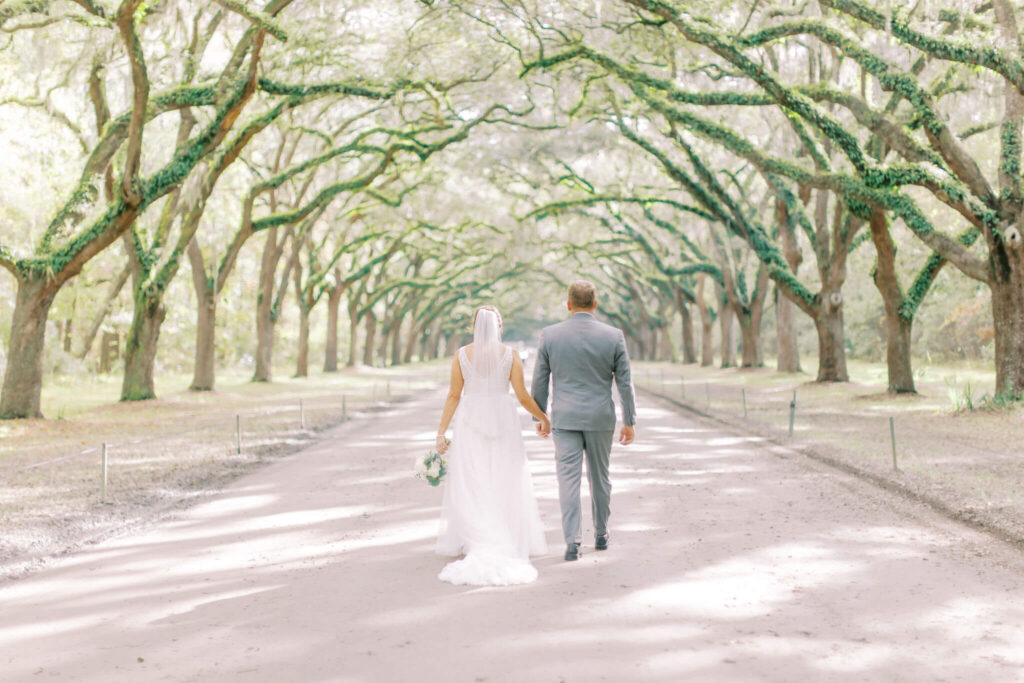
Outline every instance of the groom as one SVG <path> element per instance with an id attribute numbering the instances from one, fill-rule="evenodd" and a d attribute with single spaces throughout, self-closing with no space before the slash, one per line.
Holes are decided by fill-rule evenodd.
<path id="1" fill-rule="evenodd" d="M 610 506 L 609 458 L 616 419 L 611 387 L 614 378 L 621 399 L 623 423 L 618 442 L 626 446 L 634 441 L 635 408 L 630 376 L 630 367 L 623 333 L 619 329 L 597 321 L 594 316 L 597 304 L 595 286 L 581 279 L 569 287 L 568 309 L 572 315 L 568 320 L 542 329 L 531 393 L 542 411 L 548 412 L 549 378 L 553 378 L 553 390 L 551 429 L 555 441 L 557 472 L 564 535 L 567 545 L 565 560 L 578 560 L 582 538 L 580 495 L 583 461 L 586 456 L 597 550 L 607 550 L 609 537 L 607 528 Z M 548 436 L 539 423 L 538 434 Z"/>

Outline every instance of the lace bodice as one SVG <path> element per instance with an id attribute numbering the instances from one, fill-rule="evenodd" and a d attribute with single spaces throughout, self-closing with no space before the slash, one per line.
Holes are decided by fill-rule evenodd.
<path id="1" fill-rule="evenodd" d="M 502 359 L 500 370 L 497 374 L 489 374 L 485 376 L 478 376 L 475 369 L 466 352 L 466 347 L 461 347 L 458 353 L 459 360 L 464 382 L 464 390 L 466 395 L 479 394 L 491 394 L 498 393 L 507 394 L 508 390 L 513 359 L 513 351 L 511 347 L 506 347 Z"/>

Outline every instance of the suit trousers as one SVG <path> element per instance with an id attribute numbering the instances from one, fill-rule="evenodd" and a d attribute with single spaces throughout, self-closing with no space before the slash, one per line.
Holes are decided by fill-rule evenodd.
<path id="1" fill-rule="evenodd" d="M 582 543 L 582 526 L 580 494 L 583 462 L 585 456 L 592 503 L 592 510 L 595 534 L 600 535 L 606 533 L 610 509 L 611 484 L 609 474 L 610 454 L 614 431 L 582 431 L 557 429 L 552 430 L 556 454 L 556 466 L 564 536 L 566 543 Z"/>

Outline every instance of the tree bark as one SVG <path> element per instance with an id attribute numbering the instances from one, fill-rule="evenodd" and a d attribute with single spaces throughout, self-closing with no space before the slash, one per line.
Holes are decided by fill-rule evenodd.
<path id="1" fill-rule="evenodd" d="M 64 321 L 62 328 L 63 351 L 67 353 L 71 353 L 72 347 L 72 339 L 73 319 L 69 318 Z"/>
<path id="2" fill-rule="evenodd" d="M 777 371 L 788 373 L 797 373 L 802 371 L 800 360 L 796 322 L 797 306 L 776 286 L 775 295 L 777 331 Z M 782 246 L 783 255 L 794 276 L 798 273 L 802 258 L 785 201 L 781 198 L 776 198 L 776 221 Z"/>
<path id="3" fill-rule="evenodd" d="M 47 286 L 46 275 L 25 277 L 19 280 L 7 349 L 7 363 L 0 400 L 0 419 L 23 418 L 41 418 L 41 393 L 43 370 L 45 331 L 49 311 L 58 290 Z"/>
<path id="4" fill-rule="evenodd" d="M 445 357 L 453 357 L 459 349 L 460 336 L 456 334 L 451 334 L 446 337 L 445 344 Z"/>
<path id="5" fill-rule="evenodd" d="M 349 351 L 346 363 L 347 367 L 356 367 L 358 355 L 358 331 L 360 319 L 356 315 L 357 306 L 350 305 L 348 309 L 349 311 Z"/>
<path id="6" fill-rule="evenodd" d="M 377 355 L 378 360 L 381 366 L 385 367 L 389 365 L 389 355 L 388 355 L 390 344 L 392 330 L 391 325 L 380 325 L 380 332 L 379 347 Z"/>
<path id="7" fill-rule="evenodd" d="M 659 354 L 660 360 L 665 361 L 677 362 L 678 359 L 675 356 L 675 351 L 669 331 L 668 327 L 661 328 L 660 339 L 661 341 Z"/>
<path id="8" fill-rule="evenodd" d="M 310 311 L 307 305 L 299 305 L 299 330 L 295 377 L 308 377 L 309 353 L 309 327 Z"/>
<path id="9" fill-rule="evenodd" d="M 1024 249 L 1019 236 L 1008 246 L 1001 246 L 996 250 L 990 250 L 994 277 L 991 284 L 994 333 L 997 395 L 1020 398 L 1024 395 Z"/>
<path id="10" fill-rule="evenodd" d="M 213 292 L 204 289 L 202 296 L 197 299 L 197 319 L 196 342 L 193 380 L 189 388 L 193 391 L 212 391 L 215 385 L 216 333 L 216 297 Z"/>
<path id="11" fill-rule="evenodd" d="M 257 303 L 257 346 L 255 356 L 255 368 L 252 382 L 272 382 L 272 360 L 274 336 L 273 303 L 273 274 L 271 273 L 269 281 L 271 285 L 267 286 L 261 274 Z"/>
<path id="12" fill-rule="evenodd" d="M 704 290 L 706 278 L 702 276 L 698 278 L 697 295 L 697 304 L 701 322 L 701 366 L 706 367 L 712 366 L 714 361 L 713 341 L 712 337 L 713 333 L 713 319 L 711 310 L 704 298 Z"/>
<path id="13" fill-rule="evenodd" d="M 721 364 L 720 367 L 725 368 L 734 367 L 736 364 L 735 344 L 733 336 L 733 310 L 724 300 L 720 298 L 722 302 L 719 311 L 718 319 L 720 327 Z"/>
<path id="14" fill-rule="evenodd" d="M 402 323 L 402 319 L 398 319 L 395 324 L 391 340 L 391 364 L 394 366 L 402 365 L 403 361 L 403 352 L 401 331 Z"/>
<path id="15" fill-rule="evenodd" d="M 775 292 L 777 332 L 777 371 L 788 373 L 797 373 L 801 371 L 801 367 L 796 326 L 796 305 L 776 287 Z"/>
<path id="16" fill-rule="evenodd" d="M 849 380 L 846 363 L 846 355 L 843 316 L 843 300 L 840 292 L 835 291 L 823 295 L 815 321 L 819 343 L 819 366 L 816 382 L 844 382 Z"/>
<path id="17" fill-rule="evenodd" d="M 373 366 L 375 348 L 374 346 L 377 324 L 376 318 L 371 310 L 365 314 L 366 321 L 365 325 L 366 331 L 366 336 L 364 344 L 363 364 L 369 366 Z"/>
<path id="18" fill-rule="evenodd" d="M 193 379 L 189 389 L 193 391 L 212 391 L 215 383 L 215 366 L 216 348 L 215 344 L 216 324 L 216 305 L 217 297 L 215 281 L 207 278 L 202 253 L 197 241 L 193 239 L 187 250 L 192 273 L 193 287 L 196 296 L 197 308 L 197 319 Z"/>
<path id="19" fill-rule="evenodd" d="M 886 213 L 876 209 L 872 213 L 869 224 L 877 255 L 877 262 L 873 277 L 874 282 L 883 299 L 887 342 L 888 393 L 916 393 L 913 376 L 911 352 L 911 332 L 913 317 L 905 316 L 903 309 L 904 295 L 900 286 L 895 262 L 896 248 L 891 236 Z"/>
<path id="20" fill-rule="evenodd" d="M 275 277 L 280 258 L 283 253 L 287 235 L 279 243 L 277 229 L 272 227 L 269 231 L 262 255 L 257 298 L 257 347 L 255 355 L 255 368 L 252 382 L 271 382 L 273 377 L 272 363 L 275 326 L 278 318 L 277 303 L 275 296 Z M 289 273 L 287 267 L 281 279 L 279 294 L 282 300 L 289 281 Z M 297 257 L 298 245 L 294 249 L 293 257 Z"/>
<path id="21" fill-rule="evenodd" d="M 411 362 L 418 342 L 425 337 L 425 330 L 420 329 L 415 319 L 412 319 L 406 338 L 405 348 L 403 354 L 403 363 L 407 364 Z M 425 359 L 425 354 L 420 353 L 420 360 Z"/>
<path id="22" fill-rule="evenodd" d="M 685 302 L 679 308 L 682 320 L 682 340 L 683 364 L 692 364 L 697 362 L 697 355 L 695 341 L 695 329 L 692 314 Z"/>
<path id="23" fill-rule="evenodd" d="M 764 304 L 769 286 L 768 268 L 761 262 L 757 270 L 755 290 L 747 307 L 735 314 L 740 325 L 742 344 L 742 351 L 741 368 L 763 367 L 763 357 L 761 327 L 764 309 Z"/>
<path id="24" fill-rule="evenodd" d="M 166 316 L 166 309 L 163 303 L 162 292 L 149 292 L 144 290 L 136 294 L 132 324 L 125 343 L 125 365 L 121 396 L 122 401 L 145 400 L 155 398 L 154 371 L 161 325 Z"/>
<path id="25" fill-rule="evenodd" d="M 739 318 L 740 324 L 742 347 L 741 367 L 746 368 L 763 367 L 763 357 L 761 345 L 760 314 L 759 312 L 755 320 L 753 315 L 745 321 L 743 316 Z"/>
<path id="26" fill-rule="evenodd" d="M 342 289 L 336 285 L 329 291 L 327 303 L 328 317 L 326 336 L 326 344 L 324 368 L 324 372 L 336 372 L 338 368 L 338 323 L 340 303 L 342 295 Z"/>
<path id="27" fill-rule="evenodd" d="M 130 266 L 126 265 L 112 282 L 105 296 L 104 302 L 87 329 L 83 339 L 81 348 L 76 355 L 80 359 L 86 358 L 105 319 L 110 312 L 111 308 L 127 281 L 130 274 Z"/>

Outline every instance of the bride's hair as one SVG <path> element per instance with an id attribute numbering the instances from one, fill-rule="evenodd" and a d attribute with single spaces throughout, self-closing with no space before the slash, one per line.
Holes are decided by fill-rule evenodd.
<path id="1" fill-rule="evenodd" d="M 503 320 L 500 311 L 495 307 L 491 305 L 484 305 L 477 308 L 473 316 L 472 325 L 475 330 L 475 328 L 478 315 L 482 310 L 492 311 L 497 316 L 499 329 L 503 328 Z"/>

